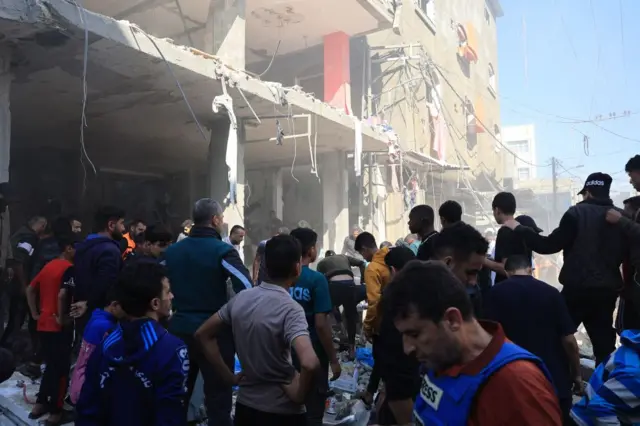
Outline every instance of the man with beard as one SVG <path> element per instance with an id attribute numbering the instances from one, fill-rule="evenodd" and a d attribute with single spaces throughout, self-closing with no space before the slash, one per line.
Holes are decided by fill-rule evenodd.
<path id="1" fill-rule="evenodd" d="M 538 358 L 507 340 L 500 324 L 476 320 L 464 285 L 442 262 L 410 262 L 395 278 L 385 294 L 385 315 L 393 318 L 395 326 L 402 335 L 405 353 L 414 355 L 427 368 L 415 406 L 415 416 L 421 425 L 448 425 L 493 426 L 497 425 L 548 426 L 562 426 L 562 419 L 554 389 L 544 366 Z"/>
<path id="2" fill-rule="evenodd" d="M 434 238 L 438 233 L 434 228 L 434 209 L 427 205 L 417 205 L 410 211 L 408 225 L 411 233 L 418 235 L 421 242 L 417 254 L 417 259 L 422 260 L 430 260 L 433 255 L 433 248 Z"/>
<path id="3" fill-rule="evenodd" d="M 207 410 L 209 426 L 231 426 L 232 387 L 223 381 L 211 363 L 206 358 L 201 346 L 195 339 L 194 334 L 199 327 L 227 303 L 227 280 L 231 279 L 233 290 L 237 293 L 252 286 L 251 279 L 236 250 L 230 245 L 222 241 L 220 234 L 224 225 L 223 207 L 215 200 L 207 198 L 196 201 L 193 211 L 194 225 L 190 232 L 189 237 L 169 247 L 165 253 L 165 260 L 175 297 L 173 303 L 176 311 L 169 322 L 169 331 L 179 337 L 187 344 L 190 370 L 187 382 L 188 398 L 191 398 L 199 371 L 204 381 L 205 405 Z M 232 332 L 228 329 L 219 334 L 217 341 L 223 360 L 230 369 L 234 369 L 234 356 L 235 350 Z M 185 422 L 187 413 L 185 409 Z"/>
<path id="4" fill-rule="evenodd" d="M 140 219 L 135 219 L 130 223 L 129 228 L 129 232 L 125 233 L 120 243 L 122 254 L 124 260 L 130 253 L 134 251 L 136 246 L 136 242 L 144 233 L 146 229 L 146 225 L 144 221 Z"/>
<path id="5" fill-rule="evenodd" d="M 125 268 L 115 288 L 115 296 L 127 317 L 95 350 L 88 362 L 85 379 L 76 408 L 77 416 L 76 426 L 169 425 L 184 425 L 186 393 L 185 384 L 189 369 L 187 349 L 183 341 L 168 333 L 158 322 L 170 315 L 173 297 L 165 268 L 159 264 L 147 263 L 138 263 Z"/>
<path id="6" fill-rule="evenodd" d="M 77 245 L 74 266 L 74 279 L 75 287 L 71 296 L 74 302 L 71 308 L 71 316 L 76 318 L 76 335 L 80 341 L 88 316 L 84 313 L 103 308 L 107 303 L 107 294 L 109 290 L 117 281 L 122 265 L 122 261 L 119 243 L 123 236 L 125 211 L 111 206 L 104 206 L 97 211 L 94 217 L 94 226 L 97 232 L 89 235 L 85 240 Z"/>
<path id="7" fill-rule="evenodd" d="M 478 285 L 478 274 L 482 269 L 488 247 L 488 243 L 474 227 L 463 222 L 459 222 L 457 226 L 445 228 L 434 238 L 433 249 L 433 260 L 439 260 L 445 263 L 459 280 L 464 284 L 471 300 L 476 318 L 481 318 L 482 306 L 482 298 L 480 289 Z"/>

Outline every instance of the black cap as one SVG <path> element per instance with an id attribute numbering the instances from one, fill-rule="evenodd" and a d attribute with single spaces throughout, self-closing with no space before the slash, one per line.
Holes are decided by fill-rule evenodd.
<path id="1" fill-rule="evenodd" d="M 516 216 L 515 220 L 522 225 L 528 227 L 532 229 L 537 233 L 539 233 L 543 232 L 543 230 L 537 226 L 535 220 L 531 217 L 527 215 L 521 215 L 517 217 Z"/>
<path id="2" fill-rule="evenodd" d="M 577 195 L 584 195 L 588 190 L 594 197 L 603 198 L 609 198 L 610 189 L 612 182 L 612 177 L 605 173 L 597 172 L 591 174 L 588 176 L 582 189 Z"/>

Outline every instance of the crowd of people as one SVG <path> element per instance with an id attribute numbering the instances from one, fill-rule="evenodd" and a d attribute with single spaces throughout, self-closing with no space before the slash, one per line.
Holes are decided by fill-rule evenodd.
<path id="1" fill-rule="evenodd" d="M 35 375 L 44 366 L 38 394 L 29 416 L 54 426 L 74 420 L 77 426 L 187 425 L 187 409 L 198 375 L 202 375 L 208 424 L 212 426 L 244 425 L 251 426 L 322 425 L 331 382 L 343 374 L 331 326 L 334 320 L 345 323 L 347 357 L 355 358 L 359 322 L 363 336 L 372 346 L 374 364 L 367 390 L 360 396 L 379 425 L 559 425 L 638 424 L 640 420 L 640 289 L 636 278 L 640 265 L 640 197 L 625 200 L 624 211 L 614 206 L 609 195 L 612 177 L 596 172 L 588 177 L 581 192 L 583 201 L 568 209 L 557 228 L 545 236 L 532 217 L 517 214 L 515 195 L 504 191 L 493 197 L 493 215 L 499 228 L 492 245 L 475 227 L 462 221 L 462 207 L 452 199 L 438 207 L 441 229 L 436 229 L 436 213 L 430 205 L 418 205 L 409 212 L 408 235 L 395 243 L 378 243 L 373 235 L 354 227 L 340 254 L 328 251 L 319 259 L 318 233 L 305 226 L 290 231 L 275 221 L 271 237 L 259 243 L 251 273 L 245 265 L 242 247 L 246 229 L 235 224 L 224 239 L 224 212 L 219 202 L 206 198 L 195 202 L 192 218 L 176 238 L 165 228 L 134 219 L 125 228 L 125 212 L 113 207 L 101 207 L 94 216 L 94 233 L 80 239 L 82 224 L 73 216 L 56 220 L 36 216 L 11 237 L 12 253 L 5 269 L 6 293 L 10 295 L 9 317 L 0 344 L 10 349 L 26 320 L 33 348 L 22 372 Z M 561 291 L 533 277 L 533 255 L 561 252 L 565 256 L 559 278 Z M 578 344 L 573 334 L 583 323 L 592 342 L 596 369 L 588 384 L 583 383 Z M 634 156 L 625 167 L 633 185 L 640 190 L 640 156 Z M 11 353 L 1 350 L 1 380 L 10 377 Z M 365 318 L 358 316 L 357 304 L 366 299 Z M 238 391 L 233 419 L 232 391 L 237 385 Z M 615 329 L 612 316 L 620 298 Z M 235 372 L 236 355 L 243 371 Z M 574 405 L 573 395 L 584 396 Z"/>

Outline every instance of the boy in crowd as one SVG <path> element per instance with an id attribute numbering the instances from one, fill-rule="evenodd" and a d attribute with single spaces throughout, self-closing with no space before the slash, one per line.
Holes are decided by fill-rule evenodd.
<path id="1" fill-rule="evenodd" d="M 52 425 L 61 424 L 63 419 L 63 406 L 66 393 L 70 364 L 71 348 L 73 336 L 71 327 L 63 326 L 58 308 L 58 296 L 65 272 L 71 267 L 75 253 L 75 239 L 71 233 L 64 236 L 58 236 L 58 242 L 61 253 L 58 258 L 51 261 L 34 277 L 27 289 L 27 299 L 32 317 L 37 321 L 37 329 L 43 357 L 46 367 L 41 382 L 36 404 L 29 415 L 29 419 L 37 419 L 50 412 L 45 424 Z"/>
<path id="2" fill-rule="evenodd" d="M 165 268 L 161 265 L 152 263 L 138 263 L 123 269 L 115 289 L 115 297 L 127 317 L 95 350 L 88 361 L 84 382 L 76 408 L 77 414 L 76 426 L 174 426 L 183 425 L 185 421 L 186 382 L 189 368 L 187 346 L 160 325 L 158 321 L 170 315 L 172 295 Z"/>
<path id="3" fill-rule="evenodd" d="M 289 291 L 299 277 L 301 270 L 301 251 L 299 242 L 293 236 L 279 235 L 267 241 L 264 252 L 266 269 L 269 279 L 248 290 L 240 292 L 198 329 L 196 337 L 203 347 L 205 354 L 221 376 L 227 383 L 239 386 L 235 415 L 235 426 L 304 426 L 306 422 L 304 402 L 319 367 L 319 362 L 312 345 L 303 307 L 291 298 Z M 235 376 L 225 363 L 217 343 L 217 337 L 225 327 L 232 327 L 235 344 L 243 371 L 240 376 Z M 291 363 L 291 348 L 295 351 L 301 366 L 299 375 Z"/>
<path id="4" fill-rule="evenodd" d="M 332 379 L 337 379 L 341 373 L 341 367 L 337 357 L 332 338 L 332 332 L 328 317 L 333 308 L 327 280 L 324 275 L 309 268 L 309 264 L 315 262 L 317 257 L 317 233 L 309 228 L 296 228 L 290 234 L 300 242 L 302 254 L 302 269 L 299 277 L 294 286 L 289 289 L 291 296 L 304 308 L 311 338 L 316 354 L 320 361 L 320 366 L 312 383 L 312 390 L 308 395 L 305 403 L 307 411 L 307 426 L 322 426 L 328 387 L 328 371 L 330 366 L 333 374 Z"/>
<path id="5" fill-rule="evenodd" d="M 115 299 L 115 293 L 112 289 L 109 294 L 109 304 L 102 309 L 98 309 L 94 310 L 81 337 L 82 338 L 79 355 L 72 373 L 69 392 L 71 403 L 76 404 L 80 395 L 81 390 L 85 380 L 86 369 L 89 358 L 96 348 L 113 329 L 117 326 L 118 320 L 123 318 L 124 316 L 119 304 Z M 66 294 L 62 293 L 61 300 L 66 300 Z M 62 306 L 59 304 L 59 312 L 62 312 Z M 61 292 L 66 292 L 66 289 L 61 289 Z"/>

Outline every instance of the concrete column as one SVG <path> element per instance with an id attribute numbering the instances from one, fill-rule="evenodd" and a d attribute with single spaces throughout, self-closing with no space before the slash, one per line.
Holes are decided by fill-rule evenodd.
<path id="1" fill-rule="evenodd" d="M 245 185 L 244 154 L 244 128 L 239 121 L 238 136 L 237 177 L 236 197 L 237 201 L 236 205 L 230 204 L 225 204 L 225 199 L 229 193 L 228 168 L 225 158 L 229 131 L 229 122 L 226 117 L 216 121 L 212 128 L 208 162 L 209 169 L 208 173 L 209 177 L 209 196 L 223 205 L 224 211 L 224 217 L 227 228 L 224 236 L 228 235 L 228 230 L 235 225 L 244 225 Z"/>
<path id="2" fill-rule="evenodd" d="M 207 22 L 205 32 L 205 51 L 220 57 L 225 63 L 239 70 L 245 69 L 245 56 L 246 22 L 245 18 L 246 6 L 246 0 L 210 0 L 209 16 Z"/>
<path id="3" fill-rule="evenodd" d="M 324 250 L 332 250 L 339 252 L 342 248 L 342 243 L 349 232 L 348 195 L 348 178 L 346 160 L 346 154 L 341 151 L 337 151 L 321 155 L 319 164 L 322 187 L 323 223 L 323 233 L 322 238 Z"/>
<path id="4" fill-rule="evenodd" d="M 11 145 L 11 123 L 10 100 L 11 78 L 11 49 L 3 44 L 0 48 L 0 183 L 9 182 L 10 147 Z"/>
<path id="5" fill-rule="evenodd" d="M 272 183 L 272 210 L 276 211 L 276 216 L 281 219 L 283 218 L 283 189 L 282 170 L 283 169 L 279 168 L 274 171 L 271 177 Z"/>
<path id="6" fill-rule="evenodd" d="M 9 173 L 11 140 L 11 121 L 10 100 L 11 78 L 11 60 L 12 52 L 9 46 L 3 44 L 0 48 L 0 183 L 9 182 L 10 177 Z M 4 265 L 7 258 L 10 254 L 10 246 L 9 237 L 11 233 L 9 207 L 4 212 L 0 212 L 0 220 L 2 224 L 0 236 L 0 264 Z"/>

